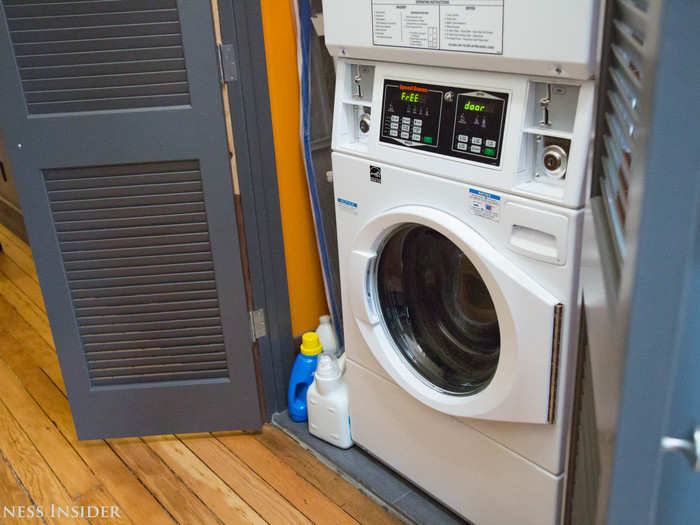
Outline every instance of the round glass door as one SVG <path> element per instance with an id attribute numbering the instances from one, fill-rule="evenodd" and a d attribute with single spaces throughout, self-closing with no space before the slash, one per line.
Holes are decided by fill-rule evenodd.
<path id="1" fill-rule="evenodd" d="M 377 297 L 385 325 L 398 350 L 418 374 L 432 386 L 444 392 L 457 395 L 474 394 L 486 387 L 494 376 L 498 364 L 500 349 L 500 335 L 497 314 L 486 284 L 468 257 L 448 238 L 436 231 L 418 224 L 407 224 L 394 231 L 388 238 L 379 254 L 376 277 Z"/>

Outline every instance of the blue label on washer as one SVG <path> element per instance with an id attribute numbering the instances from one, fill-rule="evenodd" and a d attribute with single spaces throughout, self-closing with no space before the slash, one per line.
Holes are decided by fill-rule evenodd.
<path id="1" fill-rule="evenodd" d="M 500 214 L 501 196 L 483 191 L 471 188 L 469 189 L 471 204 L 470 210 L 472 214 L 498 223 L 500 219 Z"/>
<path id="2" fill-rule="evenodd" d="M 477 195 L 481 197 L 495 200 L 500 201 L 501 197 L 499 195 L 493 194 L 479 190 L 474 189 L 470 187 L 469 192 L 475 195 Z"/>
<path id="3" fill-rule="evenodd" d="M 358 204 L 354 202 L 345 199 L 339 198 L 337 198 L 337 202 L 342 205 L 350 207 L 356 209 L 358 208 Z"/>

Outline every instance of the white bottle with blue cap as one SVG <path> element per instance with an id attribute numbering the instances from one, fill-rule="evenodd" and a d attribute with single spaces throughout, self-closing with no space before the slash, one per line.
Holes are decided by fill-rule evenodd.
<path id="1" fill-rule="evenodd" d="M 351 447 L 353 443 L 351 435 L 348 396 L 347 387 L 344 380 L 343 373 L 335 355 L 324 353 L 319 356 L 313 382 L 307 392 L 307 404 L 308 410 L 309 432 L 313 435 L 343 449 Z"/>

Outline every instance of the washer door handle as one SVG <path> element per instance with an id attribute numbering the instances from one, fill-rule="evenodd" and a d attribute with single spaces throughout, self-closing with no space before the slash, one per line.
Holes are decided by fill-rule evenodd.
<path id="1" fill-rule="evenodd" d="M 373 325 L 379 323 L 379 317 L 371 303 L 370 284 L 370 271 L 376 258 L 376 253 L 355 250 L 351 253 L 350 262 L 352 281 L 350 288 L 350 299 L 354 315 L 358 319 Z"/>

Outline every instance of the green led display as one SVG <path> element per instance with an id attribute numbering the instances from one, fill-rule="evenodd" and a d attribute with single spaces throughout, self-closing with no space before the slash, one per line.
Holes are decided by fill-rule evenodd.
<path id="1" fill-rule="evenodd" d="M 415 103 L 425 103 L 427 99 L 427 95 L 421 93 L 415 92 L 411 92 L 401 91 L 401 100 L 403 101 Z"/>
<path id="2" fill-rule="evenodd" d="M 423 139 L 424 143 L 431 144 L 433 143 L 433 138 L 429 136 L 425 136 Z"/>
<path id="3" fill-rule="evenodd" d="M 491 156 L 495 156 L 495 149 L 493 148 L 487 147 L 485 148 L 484 149 L 484 154 Z"/>
<path id="4" fill-rule="evenodd" d="M 467 111 L 475 112 L 480 113 L 494 113 L 498 111 L 498 104 L 494 102 L 473 103 L 472 100 L 467 100 L 463 107 Z"/>

